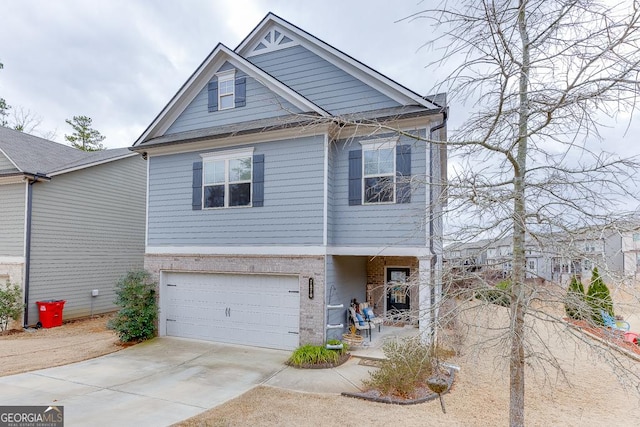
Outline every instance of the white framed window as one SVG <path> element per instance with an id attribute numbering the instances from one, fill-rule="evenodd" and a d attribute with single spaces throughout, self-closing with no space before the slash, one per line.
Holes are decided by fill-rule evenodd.
<path id="1" fill-rule="evenodd" d="M 640 252 L 636 252 L 636 266 L 639 267 L 640 267 Z"/>
<path id="2" fill-rule="evenodd" d="M 633 241 L 640 241 L 640 233 L 633 233 L 632 238 L 633 236 Z"/>
<path id="3" fill-rule="evenodd" d="M 253 149 L 248 150 L 237 150 L 214 153 L 202 154 L 203 164 L 202 170 L 203 176 L 203 209 L 235 207 L 251 206 L 253 167 Z"/>
<path id="4" fill-rule="evenodd" d="M 235 104 L 235 70 L 217 74 L 218 80 L 218 110 L 222 110 L 234 108 Z"/>
<path id="5" fill-rule="evenodd" d="M 363 204 L 395 203 L 396 195 L 396 149 L 397 139 L 384 139 L 361 141 L 362 148 L 363 174 L 362 186 L 363 185 Z"/>

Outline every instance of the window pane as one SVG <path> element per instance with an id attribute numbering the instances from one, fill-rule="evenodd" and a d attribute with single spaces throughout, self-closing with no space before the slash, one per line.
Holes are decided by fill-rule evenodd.
<path id="1" fill-rule="evenodd" d="M 233 94 L 229 95 L 220 96 L 220 105 L 219 109 L 223 109 L 232 108 L 234 107 L 234 98 Z"/>
<path id="2" fill-rule="evenodd" d="M 394 183 L 392 177 L 373 177 L 369 178 L 365 178 L 365 203 L 373 203 L 392 202 L 394 194 Z"/>
<path id="3" fill-rule="evenodd" d="M 223 160 L 220 161 L 205 162 L 203 166 L 204 168 L 204 184 L 208 184 L 223 183 L 225 180 L 224 171 L 225 165 Z"/>
<path id="4" fill-rule="evenodd" d="M 379 160 L 378 173 L 381 174 L 392 174 L 394 171 L 394 149 L 378 149 L 379 156 Z"/>
<path id="5" fill-rule="evenodd" d="M 378 174 L 378 154 L 377 150 L 367 150 L 363 152 L 364 156 L 364 175 L 373 175 Z"/>
<path id="6" fill-rule="evenodd" d="M 364 159 L 364 175 L 371 175 L 394 174 L 394 162 L 395 148 L 387 148 L 389 149 L 367 150 L 363 151 Z"/>
<path id="7" fill-rule="evenodd" d="M 223 81 L 219 82 L 219 93 L 222 95 L 233 94 L 234 86 L 234 82 L 231 80 L 226 80 L 228 81 Z"/>
<path id="8" fill-rule="evenodd" d="M 246 181 L 251 181 L 251 157 L 246 157 L 248 158 L 235 159 L 229 160 L 229 182 Z"/>
<path id="9" fill-rule="evenodd" d="M 250 204 L 251 198 L 251 183 L 243 183 L 241 184 L 229 184 L 229 206 L 246 206 Z"/>
<path id="10" fill-rule="evenodd" d="M 204 208 L 211 208 L 224 207 L 224 185 L 216 185 L 212 186 L 204 186 Z"/>

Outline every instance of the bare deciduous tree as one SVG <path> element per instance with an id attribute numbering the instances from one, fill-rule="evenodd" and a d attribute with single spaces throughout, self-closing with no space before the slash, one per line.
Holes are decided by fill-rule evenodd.
<path id="1" fill-rule="evenodd" d="M 473 101 L 471 116 L 447 143 L 458 165 L 449 185 L 449 210 L 463 212 L 464 224 L 459 224 L 455 234 L 461 239 L 507 236 L 511 239 L 508 336 L 510 384 L 510 426 L 524 426 L 525 372 L 527 340 L 541 337 L 532 337 L 526 323 L 533 318 L 554 321 L 561 319 L 533 305 L 537 288 L 526 283 L 526 239 L 541 241 L 554 233 L 610 223 L 613 215 L 620 217 L 631 200 L 636 200 L 634 174 L 638 162 L 595 148 L 592 139 L 599 137 L 601 115 L 633 114 L 640 91 L 638 76 L 640 69 L 640 14 L 637 1 L 625 1 L 615 5 L 593 0 L 468 0 L 447 3 L 440 9 L 422 11 L 408 19 L 425 18 L 444 33 L 431 46 L 442 49 L 437 64 L 454 62 L 454 69 L 444 83 L 452 96 Z"/>
<path id="2" fill-rule="evenodd" d="M 42 122 L 42 117 L 34 113 L 30 110 L 19 106 L 13 108 L 12 116 L 10 126 L 16 130 L 26 133 L 31 134 L 39 127 Z"/>

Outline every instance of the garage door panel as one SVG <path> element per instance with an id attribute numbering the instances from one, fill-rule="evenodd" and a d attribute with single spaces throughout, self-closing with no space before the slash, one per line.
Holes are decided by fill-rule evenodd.
<path id="1" fill-rule="evenodd" d="M 167 335 L 273 348 L 292 349 L 298 346 L 300 292 L 298 292 L 298 276 L 183 273 L 165 273 L 164 309 Z"/>

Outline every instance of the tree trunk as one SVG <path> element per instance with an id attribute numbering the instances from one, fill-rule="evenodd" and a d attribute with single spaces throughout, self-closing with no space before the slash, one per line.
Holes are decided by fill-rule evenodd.
<path id="1" fill-rule="evenodd" d="M 522 46 L 522 56 L 521 73 L 519 79 L 519 119 L 518 128 L 519 134 L 516 144 L 517 152 L 514 167 L 513 255 L 512 273 L 511 316 L 510 390 L 510 426 L 524 426 L 525 371 L 524 337 L 525 329 L 526 291 L 524 282 L 526 274 L 525 240 L 526 236 L 526 207 L 525 194 L 526 184 L 525 180 L 529 114 L 528 97 L 529 67 L 529 50 L 526 22 L 526 6 L 527 0 L 520 0 L 519 6 L 518 23 Z"/>

